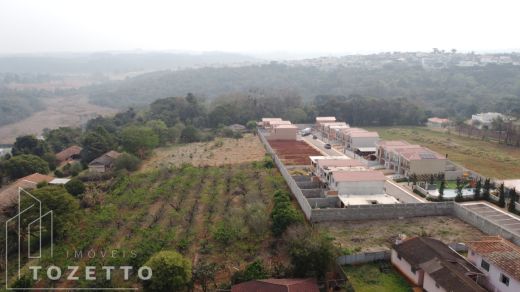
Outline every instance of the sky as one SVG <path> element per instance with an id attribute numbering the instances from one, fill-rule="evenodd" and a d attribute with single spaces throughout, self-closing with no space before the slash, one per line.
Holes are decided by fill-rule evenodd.
<path id="1" fill-rule="evenodd" d="M 149 51 L 219 51 L 264 54 L 271 52 L 337 54 L 388 51 L 431 51 L 434 47 L 447 50 L 454 48 L 460 51 L 503 51 L 520 50 L 520 40 L 518 36 L 520 1 L 489 0 L 439 0 L 435 1 L 415 0 L 324 0 L 316 1 L 298 0 L 173 0 L 167 1 L 149 0 L 143 1 L 121 0 L 0 0 L 0 54 L 144 50 Z"/>

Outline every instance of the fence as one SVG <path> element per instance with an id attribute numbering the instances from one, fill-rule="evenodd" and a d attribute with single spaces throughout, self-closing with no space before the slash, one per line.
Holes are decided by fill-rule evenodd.
<path id="1" fill-rule="evenodd" d="M 388 249 L 384 251 L 359 253 L 350 255 L 345 255 L 341 256 L 336 259 L 336 263 L 339 265 L 352 265 L 361 264 L 379 261 L 384 260 L 390 261 L 391 253 Z"/>
<path id="2" fill-rule="evenodd" d="M 471 210 L 459 204 L 454 204 L 454 213 L 458 218 L 475 227 L 487 234 L 496 235 L 500 235 L 505 238 L 510 240 L 516 244 L 520 245 L 520 234 L 515 233 L 508 229 L 498 225 L 495 223 Z"/>
<path id="3" fill-rule="evenodd" d="M 385 181 L 385 187 L 386 193 L 398 199 L 400 202 L 405 203 L 420 203 L 421 201 L 413 196 L 409 194 L 405 191 L 401 189 L 396 185 L 387 181 L 386 183 Z"/>
<path id="4" fill-rule="evenodd" d="M 310 218 L 311 222 L 338 221 L 372 220 L 409 218 L 413 217 L 436 216 L 440 216 L 453 215 L 453 208 L 454 202 L 440 202 L 436 203 L 420 203 L 398 204 L 364 205 L 354 206 L 350 206 L 346 208 L 317 209 L 313 209 Z"/>
<path id="5" fill-rule="evenodd" d="M 271 156 L 277 167 L 284 178 L 292 193 L 298 202 L 302 210 L 306 217 L 306 218 L 310 220 L 312 211 L 310 206 L 307 200 L 298 186 L 296 182 L 293 178 L 288 172 L 284 165 L 279 159 L 267 141 L 263 134 L 259 130 L 258 134 L 266 150 Z"/>

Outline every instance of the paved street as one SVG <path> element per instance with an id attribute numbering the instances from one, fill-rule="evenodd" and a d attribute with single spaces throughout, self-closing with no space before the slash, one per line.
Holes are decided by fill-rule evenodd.
<path id="1" fill-rule="evenodd" d="M 310 144 L 314 146 L 320 150 L 320 151 L 325 153 L 330 156 L 332 156 L 345 155 L 342 153 L 334 149 L 325 149 L 324 146 L 326 143 L 318 139 L 313 139 L 311 134 L 307 136 L 301 138 Z"/>

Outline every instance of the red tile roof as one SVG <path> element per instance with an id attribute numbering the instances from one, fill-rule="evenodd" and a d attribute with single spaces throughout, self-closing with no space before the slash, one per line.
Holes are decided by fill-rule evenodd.
<path id="1" fill-rule="evenodd" d="M 73 145 L 56 154 L 56 158 L 60 161 L 64 161 L 70 158 L 74 155 L 79 155 L 82 149 L 81 147 L 74 145 Z"/>
<path id="2" fill-rule="evenodd" d="M 471 241 L 466 243 L 469 249 L 480 255 L 487 261 L 502 269 L 512 277 L 520 281 L 520 247 L 505 239 L 499 236 L 485 236 L 479 241 Z"/>
<path id="3" fill-rule="evenodd" d="M 256 280 L 242 283 L 232 286 L 231 291 L 234 292 L 320 292 L 315 279 L 309 278 L 307 279 L 274 279 Z"/>
<path id="4" fill-rule="evenodd" d="M 18 189 L 20 188 L 27 189 L 31 189 L 36 188 L 37 184 L 44 181 L 48 182 L 53 181 L 54 177 L 37 173 L 35 173 L 28 176 L 19 179 L 4 189 L 0 193 L 0 209 L 10 206 L 16 202 L 18 197 Z"/>

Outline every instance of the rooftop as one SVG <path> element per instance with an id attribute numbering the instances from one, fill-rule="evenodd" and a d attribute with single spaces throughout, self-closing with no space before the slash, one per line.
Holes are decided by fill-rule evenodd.
<path id="1" fill-rule="evenodd" d="M 335 158 L 337 159 L 320 159 L 317 161 L 318 167 L 323 167 L 321 168 L 328 167 L 346 167 L 361 166 L 365 166 L 365 164 L 360 161 L 353 159 L 339 159 Z"/>
<path id="2" fill-rule="evenodd" d="M 377 145 L 381 147 L 385 147 L 400 146 L 404 146 L 409 145 L 411 144 L 403 140 L 382 140 L 378 142 L 377 141 Z"/>
<path id="3" fill-rule="evenodd" d="M 477 241 L 466 242 L 467 246 L 489 262 L 494 264 L 514 278 L 520 281 L 520 247 L 505 239 L 499 236 L 486 236 Z"/>
<path id="4" fill-rule="evenodd" d="M 358 132 L 352 132 L 348 135 L 351 137 L 364 138 L 375 137 L 375 138 L 379 137 L 379 134 L 376 132 L 372 132 L 364 131 L 366 132 L 360 131 L 356 131 Z"/>
<path id="5" fill-rule="evenodd" d="M 264 122 L 271 121 L 280 121 L 283 119 L 279 118 L 262 118 L 263 123 Z"/>
<path id="6" fill-rule="evenodd" d="M 234 292 L 320 292 L 315 279 L 309 278 L 307 279 L 275 279 L 255 280 L 247 282 L 242 283 L 232 286 L 231 291 Z"/>
<path id="7" fill-rule="evenodd" d="M 449 119 L 434 117 L 430 118 L 428 118 L 428 122 L 439 123 L 449 123 L 450 121 Z"/>
<path id="8" fill-rule="evenodd" d="M 395 197 L 385 194 L 375 194 L 373 195 L 340 195 L 338 196 L 341 201 L 345 206 L 360 205 L 384 204 L 398 204 L 399 202 Z"/>
<path id="9" fill-rule="evenodd" d="M 336 118 L 331 116 L 327 117 L 316 117 L 316 122 L 331 121 L 336 121 Z"/>
<path id="10" fill-rule="evenodd" d="M 339 182 L 348 182 L 371 181 L 385 181 L 386 177 L 384 176 L 383 172 L 379 171 L 367 170 L 369 171 L 341 171 L 333 172 L 332 176 L 333 176 L 334 181 Z"/>
<path id="11" fill-rule="evenodd" d="M 79 155 L 82 149 L 80 146 L 74 145 L 67 148 L 56 154 L 56 158 L 60 161 L 64 161 L 74 155 Z"/>

